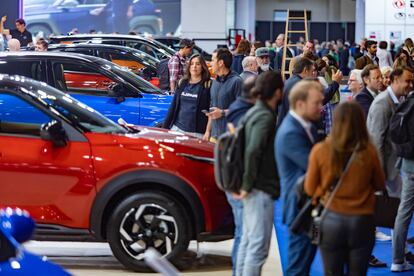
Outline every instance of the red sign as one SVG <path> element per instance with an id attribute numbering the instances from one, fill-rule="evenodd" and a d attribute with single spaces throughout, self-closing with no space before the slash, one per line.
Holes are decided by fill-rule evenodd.
<path id="1" fill-rule="evenodd" d="M 405 0 L 394 0 L 393 2 L 393 6 L 396 8 L 401 9 L 405 7 Z"/>

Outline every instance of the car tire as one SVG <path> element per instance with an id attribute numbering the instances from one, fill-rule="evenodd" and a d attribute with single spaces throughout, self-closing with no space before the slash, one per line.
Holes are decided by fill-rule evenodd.
<path id="1" fill-rule="evenodd" d="M 32 33 L 33 36 L 37 36 L 38 33 L 41 32 L 43 33 L 43 37 L 47 38 L 52 32 L 51 28 L 45 24 L 32 24 L 27 27 L 28 31 Z"/>
<path id="2" fill-rule="evenodd" d="M 151 270 L 145 263 L 143 256 L 146 248 L 153 247 L 162 255 L 166 257 L 171 263 L 176 263 L 181 254 L 187 250 L 191 235 L 191 224 L 189 228 L 189 218 L 183 207 L 173 199 L 166 195 L 161 193 L 149 191 L 144 191 L 127 197 L 120 202 L 114 210 L 109 219 L 107 225 L 107 238 L 114 256 L 127 268 L 139 272 L 146 272 Z"/>

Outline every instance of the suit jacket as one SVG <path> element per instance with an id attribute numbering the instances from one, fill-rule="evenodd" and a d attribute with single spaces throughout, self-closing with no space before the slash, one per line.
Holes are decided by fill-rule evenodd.
<path id="1" fill-rule="evenodd" d="M 275 152 L 277 167 L 280 179 L 283 215 L 282 222 L 289 226 L 298 213 L 296 194 L 296 181 L 306 172 L 308 165 L 308 159 L 313 143 L 309 138 L 305 130 L 302 126 L 291 114 L 287 114 L 280 127 L 277 131 L 275 142 Z M 315 131 L 313 131 L 313 136 L 316 137 Z"/>
<path id="2" fill-rule="evenodd" d="M 369 109 L 371 105 L 374 100 L 374 98 L 365 86 L 365 88 L 355 96 L 355 101 L 359 103 L 361 106 L 364 112 L 366 117 L 368 116 Z"/>
<path id="3" fill-rule="evenodd" d="M 302 79 L 299 75 L 293 75 L 285 82 L 284 86 L 282 100 L 278 107 L 278 111 L 277 126 L 280 126 L 283 120 L 288 113 L 289 109 L 289 94 L 292 87 Z"/>
<path id="4" fill-rule="evenodd" d="M 379 155 L 385 174 L 387 180 L 392 181 L 398 176 L 399 170 L 395 168 L 398 156 L 395 148 L 390 138 L 389 127 L 390 120 L 396 107 L 391 98 L 387 90 L 379 94 L 372 103 L 367 118 L 367 127 L 372 139 L 372 140 L 378 151 Z"/>

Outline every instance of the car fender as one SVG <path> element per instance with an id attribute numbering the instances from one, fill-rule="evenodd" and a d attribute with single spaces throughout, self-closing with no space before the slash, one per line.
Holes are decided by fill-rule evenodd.
<path id="1" fill-rule="evenodd" d="M 119 200 L 125 197 L 124 191 L 132 189 L 136 192 L 138 190 L 150 190 L 154 183 L 161 188 L 160 191 L 168 194 L 172 191 L 178 194 L 184 199 L 193 219 L 195 223 L 195 236 L 204 231 L 205 227 L 204 218 L 204 209 L 198 196 L 191 186 L 182 179 L 175 175 L 160 171 L 154 170 L 140 170 L 126 173 L 111 179 L 98 193 L 93 204 L 90 219 L 90 231 L 98 240 L 105 240 L 105 236 L 103 222 L 111 215 L 105 212 L 106 208 L 111 204 L 111 200 Z M 165 191 L 161 190 L 165 186 Z"/>

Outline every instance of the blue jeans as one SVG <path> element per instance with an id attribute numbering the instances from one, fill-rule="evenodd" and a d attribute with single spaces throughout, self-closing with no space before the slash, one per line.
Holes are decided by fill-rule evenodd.
<path id="1" fill-rule="evenodd" d="M 256 276 L 261 275 L 261 269 L 268 255 L 271 240 L 274 212 L 274 201 L 270 195 L 260 190 L 253 189 L 243 201 L 243 232 L 238 252 L 237 260 L 236 275 L 239 276 Z"/>
<path id="2" fill-rule="evenodd" d="M 413 215 L 414 209 L 414 172 L 410 171 L 410 172 L 405 171 L 402 168 L 402 184 L 401 201 L 398 209 L 398 213 L 396 218 L 395 225 L 393 233 L 393 263 L 403 263 L 405 259 L 405 245 L 407 237 L 408 229 Z"/>
<path id="3" fill-rule="evenodd" d="M 237 200 L 233 198 L 231 193 L 227 192 L 226 193 L 227 199 L 232 209 L 234 220 L 235 225 L 234 240 L 232 251 L 232 261 L 233 269 L 232 267 L 233 276 L 236 274 L 237 255 L 240 242 L 242 236 L 243 216 L 243 203 L 241 200 Z"/>

